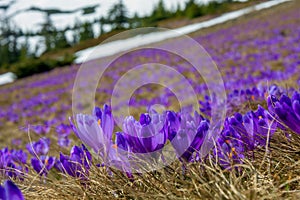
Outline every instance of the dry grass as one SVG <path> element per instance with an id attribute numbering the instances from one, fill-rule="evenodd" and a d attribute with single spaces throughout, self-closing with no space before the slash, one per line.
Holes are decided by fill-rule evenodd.
<path id="1" fill-rule="evenodd" d="M 248 160 L 244 160 L 244 164 L 233 166 L 233 170 L 223 170 L 217 163 L 215 159 L 209 157 L 201 162 L 187 164 L 186 168 L 187 170 L 183 173 L 181 162 L 175 162 L 170 166 L 163 169 L 138 175 L 134 174 L 134 179 L 130 179 L 122 172 L 112 169 L 112 175 L 104 168 L 99 168 L 95 166 L 97 162 L 94 157 L 94 162 L 89 176 L 86 182 L 52 171 L 47 178 L 41 178 L 38 174 L 31 173 L 21 182 L 17 181 L 24 194 L 27 199 L 110 199 L 114 198 L 123 199 L 296 199 L 300 199 L 300 136 L 293 133 L 288 139 L 283 131 L 277 131 L 271 140 L 268 148 L 263 148 L 257 149 L 254 153 L 254 159 Z"/>

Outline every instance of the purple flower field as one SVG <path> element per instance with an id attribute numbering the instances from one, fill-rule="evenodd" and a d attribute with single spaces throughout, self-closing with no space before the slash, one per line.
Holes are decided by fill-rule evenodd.
<path id="1" fill-rule="evenodd" d="M 190 60 L 175 54 L 158 49 L 146 48 L 132 51 L 120 56 L 110 64 L 99 81 L 95 97 L 95 107 L 91 111 L 86 104 L 72 104 L 75 98 L 87 98 L 83 96 L 73 96 L 75 79 L 80 65 L 57 68 L 47 73 L 32 76 L 0 87 L 0 178 L 7 181 L 0 188 L 0 199 L 84 199 L 106 199 L 111 198 L 136 199 L 300 199 L 300 11 L 300 3 L 296 0 L 248 16 L 191 34 L 192 38 L 204 47 L 218 68 L 223 80 L 226 93 L 225 118 L 218 123 L 213 120 L 213 111 L 219 100 L 209 90 L 207 83 L 214 86 L 214 74 L 207 79 L 201 76 L 193 67 Z M 156 67 L 157 63 L 172 67 L 185 77 L 196 93 L 198 104 L 196 109 L 190 106 L 181 106 L 180 102 L 170 88 L 155 84 L 147 84 L 136 89 L 128 102 L 123 99 L 139 79 L 151 82 L 164 81 L 168 78 L 168 83 L 181 95 L 186 95 L 187 89 L 182 81 L 175 78 L 172 74 L 158 72 L 139 74 L 139 77 L 125 81 L 116 97 L 121 103 L 112 106 L 110 100 L 114 94 L 114 89 L 121 77 L 136 66 L 149 64 Z M 167 48 L 179 47 L 183 54 L 188 54 L 194 63 L 202 64 L 201 55 L 183 38 L 177 38 L 158 43 L 156 47 Z M 88 73 L 84 74 L 87 81 L 112 58 L 104 58 L 85 63 Z M 128 104 L 130 116 L 114 116 Z M 88 90 L 90 81 L 80 85 L 80 89 Z M 164 110 L 155 110 L 151 105 L 160 104 Z M 73 113 L 74 105 L 79 112 Z"/>

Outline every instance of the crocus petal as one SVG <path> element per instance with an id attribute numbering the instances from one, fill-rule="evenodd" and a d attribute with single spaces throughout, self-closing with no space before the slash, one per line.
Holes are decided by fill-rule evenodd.
<path id="1" fill-rule="evenodd" d="M 94 149 L 94 151 L 98 153 L 99 151 L 104 149 L 105 148 L 103 144 L 108 143 L 107 138 L 104 137 L 102 129 L 98 124 L 96 120 L 93 116 L 78 114 L 76 120 L 77 120 L 78 128 L 78 135 L 81 140 L 86 144 L 92 148 Z"/>
<path id="2" fill-rule="evenodd" d="M 6 180 L 4 184 L 5 194 L 5 198 L 3 199 L 8 200 L 24 200 L 23 194 L 22 193 L 19 189 L 12 181 L 8 180 L 7 181 Z"/>
<path id="3" fill-rule="evenodd" d="M 293 102 L 293 109 L 295 113 L 296 117 L 297 115 L 298 120 L 300 120 L 300 102 L 297 100 Z"/>

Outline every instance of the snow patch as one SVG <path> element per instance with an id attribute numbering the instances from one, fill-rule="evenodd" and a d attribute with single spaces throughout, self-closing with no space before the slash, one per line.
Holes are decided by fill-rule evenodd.
<path id="1" fill-rule="evenodd" d="M 0 85 L 3 85 L 8 83 L 15 82 L 13 81 L 17 78 L 15 74 L 11 72 L 10 72 L 0 75 Z"/>

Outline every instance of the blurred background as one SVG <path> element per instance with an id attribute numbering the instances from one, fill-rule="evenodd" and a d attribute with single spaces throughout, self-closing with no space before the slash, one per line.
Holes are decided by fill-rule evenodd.
<path id="1" fill-rule="evenodd" d="M 79 0 L 0 0 L 0 84 L 11 82 L 16 79 L 51 70 L 55 68 L 72 64 L 76 58 L 75 53 L 81 50 L 97 45 L 107 38 L 124 30 L 141 27 L 156 27 L 175 28 L 209 19 L 226 12 L 242 8 L 263 1 L 259 0 L 241 0 L 237 1 L 233 0 L 128 0 L 91 0 L 87 1 Z"/>

